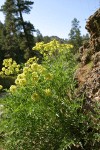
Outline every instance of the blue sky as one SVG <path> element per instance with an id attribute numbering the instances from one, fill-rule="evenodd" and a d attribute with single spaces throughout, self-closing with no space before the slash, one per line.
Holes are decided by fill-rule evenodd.
<path id="1" fill-rule="evenodd" d="M 50 36 L 54 35 L 57 36 L 61 38 L 67 38 L 71 28 L 71 21 L 75 18 L 76 18 L 80 21 L 81 31 L 82 35 L 87 33 L 87 31 L 85 29 L 86 20 L 87 20 L 89 16 L 93 14 L 100 6 L 100 0 L 33 0 L 34 2 L 33 9 L 32 9 L 30 14 L 24 16 L 24 20 L 30 21 L 35 27 L 35 29 L 39 29 L 43 36 L 47 36 L 46 35 Z M 0 21 L 4 22 L 4 16 L 1 11 L 0 14 Z M 4 0 L 0 0 L 0 6 L 6 1 Z"/>

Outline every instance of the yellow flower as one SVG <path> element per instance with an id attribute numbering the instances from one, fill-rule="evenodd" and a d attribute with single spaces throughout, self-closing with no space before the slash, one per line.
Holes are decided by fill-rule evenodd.
<path id="1" fill-rule="evenodd" d="M 33 70 L 37 70 L 38 66 L 38 64 L 37 63 L 33 63 L 31 66 L 32 71 Z"/>
<path id="2" fill-rule="evenodd" d="M 34 100 L 40 99 L 39 98 L 38 92 L 37 94 L 36 92 L 32 94 L 31 98 Z"/>
<path id="3" fill-rule="evenodd" d="M 17 65 L 18 68 L 20 68 L 20 65 Z"/>
<path id="4" fill-rule="evenodd" d="M 32 75 L 33 80 L 37 81 L 39 77 L 38 76 L 37 72 L 33 72 Z"/>
<path id="5" fill-rule="evenodd" d="M 38 73 L 42 73 L 46 71 L 46 67 L 45 69 L 42 65 L 39 65 L 38 67 L 38 71 L 37 69 Z"/>
<path id="6" fill-rule="evenodd" d="M 16 73 L 20 72 L 19 71 L 19 68 L 15 68 Z"/>
<path id="7" fill-rule="evenodd" d="M 28 67 L 24 67 L 23 70 L 23 72 L 28 72 Z"/>
<path id="8" fill-rule="evenodd" d="M 17 64 L 14 60 L 12 66 L 13 67 L 15 68 L 17 65 Z"/>
<path id="9" fill-rule="evenodd" d="M 8 58 L 10 59 L 5 59 L 8 60 L 10 62 L 14 61 L 11 59 L 13 58 Z"/>
<path id="10" fill-rule="evenodd" d="M 5 75 L 10 75 L 10 71 L 6 69 L 5 71 Z"/>
<path id="11" fill-rule="evenodd" d="M 18 77 L 15 81 L 15 84 L 19 85 L 19 80 Z"/>
<path id="12" fill-rule="evenodd" d="M 47 80 L 52 80 L 53 76 L 54 75 L 50 73 L 46 75 L 45 78 Z"/>
<path id="13" fill-rule="evenodd" d="M 27 73 L 32 72 L 32 70 L 29 66 Z M 26 73 L 26 72 L 25 71 L 25 73 Z"/>
<path id="14" fill-rule="evenodd" d="M 24 84 L 25 86 L 27 82 L 25 78 L 19 80 L 19 85 L 23 86 Z"/>
<path id="15" fill-rule="evenodd" d="M 50 96 L 51 94 L 51 90 L 49 89 L 45 89 L 44 91 L 47 96 Z"/>
<path id="16" fill-rule="evenodd" d="M 1 70 L 0 75 L 3 75 L 3 72 Z"/>
<path id="17" fill-rule="evenodd" d="M 4 86 L 0 85 L 0 90 L 4 88 L 2 87 Z"/>
<path id="18" fill-rule="evenodd" d="M 37 58 L 35 55 L 32 60 L 34 60 L 34 62 Z"/>
<path id="19" fill-rule="evenodd" d="M 8 67 L 8 63 L 7 64 L 6 62 L 2 64 L 6 66 L 4 67 Z"/>
<path id="20" fill-rule="evenodd" d="M 25 74 L 23 72 L 21 75 L 20 73 L 17 77 L 18 79 L 22 79 L 25 78 Z"/>
<path id="21" fill-rule="evenodd" d="M 11 85 L 10 88 L 10 92 L 14 93 L 15 92 L 17 87 L 15 85 Z"/>
<path id="22" fill-rule="evenodd" d="M 5 71 L 5 67 L 4 68 L 3 66 L 2 71 Z"/>

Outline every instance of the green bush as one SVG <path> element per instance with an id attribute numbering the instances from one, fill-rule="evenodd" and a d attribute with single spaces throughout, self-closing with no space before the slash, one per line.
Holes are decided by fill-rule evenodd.
<path id="1" fill-rule="evenodd" d="M 71 55 L 70 51 L 65 51 L 52 58 L 52 61 L 46 61 L 41 65 L 34 63 L 27 67 L 23 68 L 23 73 L 19 75 L 15 81 L 16 85 L 12 85 L 10 88 L 11 93 L 7 97 L 3 99 L 4 111 L 1 120 L 1 133 L 4 133 L 4 145 L 6 150 L 64 150 L 68 150 L 74 148 L 72 147 L 88 150 L 98 150 L 99 136 L 98 132 L 99 128 L 98 119 L 98 114 L 93 114 L 90 110 L 87 114 L 83 108 L 83 98 L 77 98 L 74 93 L 75 83 L 73 79 L 74 69 L 76 64 L 72 54 Z M 96 112 L 98 111 L 98 107 L 95 105 Z"/>

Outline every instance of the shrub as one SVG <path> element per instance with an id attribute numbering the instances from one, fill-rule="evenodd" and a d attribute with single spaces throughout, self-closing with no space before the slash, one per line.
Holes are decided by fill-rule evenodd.
<path id="1" fill-rule="evenodd" d="M 29 64 L 23 68 L 23 72 L 16 77 L 15 84 L 10 87 L 9 94 L 3 101 L 4 109 L 4 113 L 2 117 L 1 126 L 1 130 L 4 134 L 5 139 L 4 144 L 5 142 L 5 149 L 10 150 L 24 149 L 25 150 L 32 150 L 36 149 L 40 150 L 44 150 L 48 149 L 53 150 L 65 150 L 70 149 L 74 146 L 89 150 L 89 148 L 94 149 L 92 150 L 97 150 L 98 144 L 99 139 L 98 134 L 99 125 L 97 124 L 98 120 L 97 114 L 93 115 L 91 111 L 87 113 L 82 109 L 83 103 L 82 98 L 77 98 L 74 93 L 75 83 L 73 79 L 73 75 L 75 66 L 75 62 L 73 56 L 70 52 L 70 50 L 62 51 L 62 53 L 58 53 L 55 57 L 51 57 L 52 61 L 46 61 L 41 65 L 34 62 Z M 96 124 L 93 119 L 97 117 Z M 87 131 L 91 129 L 93 131 Z"/>

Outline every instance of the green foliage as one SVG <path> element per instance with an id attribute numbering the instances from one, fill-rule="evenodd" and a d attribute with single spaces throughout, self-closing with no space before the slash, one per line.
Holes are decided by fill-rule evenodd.
<path id="1" fill-rule="evenodd" d="M 37 36 L 35 38 L 35 43 L 40 42 L 42 42 L 44 38 L 43 37 L 40 31 L 37 29 L 36 32 Z"/>
<path id="2" fill-rule="evenodd" d="M 74 70 L 76 63 L 74 59 L 73 55 L 70 51 L 70 48 L 65 50 L 65 48 L 53 56 L 54 50 L 51 56 L 40 65 L 33 61 L 33 59 L 29 60 L 25 65 L 23 69 L 23 73 L 18 75 L 15 81 L 15 85 L 10 86 L 9 95 L 3 99 L 3 104 L 4 108 L 1 120 L 1 133 L 4 133 L 4 145 L 6 150 L 17 150 L 15 149 L 33 150 L 37 149 L 40 150 L 70 150 L 73 146 L 78 147 L 81 149 L 90 150 L 88 149 L 94 150 L 98 150 L 99 136 L 98 132 L 99 130 L 98 114 L 93 114 L 90 110 L 87 114 L 83 107 L 83 97 L 77 98 L 74 93 L 75 87 L 75 83 L 73 77 Z M 98 109 L 98 105 L 94 108 Z M 53 42 L 54 46 L 56 44 Z M 99 110 L 94 110 L 97 112 Z"/>
<path id="3" fill-rule="evenodd" d="M 5 58 L 9 58 L 11 57 L 15 60 L 22 62 L 26 59 L 28 59 L 31 55 L 32 57 L 32 47 L 34 46 L 34 42 L 33 31 L 35 31 L 34 27 L 30 22 L 24 21 L 23 17 L 23 13 L 29 14 L 29 13 L 31 10 L 33 3 L 32 1 L 14 0 L 6 0 L 4 4 L 3 6 L 2 4 L 0 11 L 1 11 L 5 14 L 4 31 L 2 34 L 1 39 L 1 43 L 2 49 L 5 53 Z M 24 56 L 25 54 L 25 58 Z"/>

